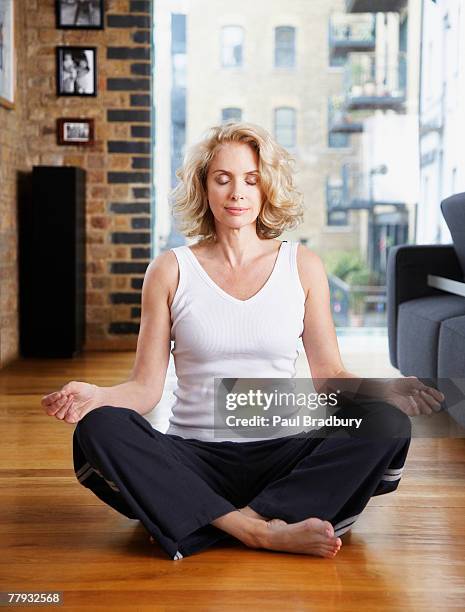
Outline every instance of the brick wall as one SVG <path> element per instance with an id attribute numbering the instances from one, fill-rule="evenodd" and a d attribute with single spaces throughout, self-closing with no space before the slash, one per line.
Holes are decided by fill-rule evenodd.
<path id="1" fill-rule="evenodd" d="M 106 0 L 105 30 L 58 30 L 55 26 L 55 0 L 22 0 L 18 7 L 24 30 L 18 39 L 19 49 L 18 71 L 24 82 L 24 96 L 18 111 L 2 111 L 0 122 L 12 123 L 11 134 L 21 135 L 11 161 L 7 182 L 11 185 L 4 204 L 10 213 L 11 250 L 16 250 L 14 168 L 42 164 L 79 166 L 87 170 L 87 307 L 86 350 L 135 348 L 139 324 L 142 279 L 151 256 L 151 72 L 151 2 L 138 0 Z M 55 47 L 63 45 L 92 46 L 97 48 L 98 93 L 96 97 L 57 97 L 55 79 Z M 56 118 L 67 117 L 92 117 L 95 121 L 95 143 L 92 147 L 60 146 L 56 144 Z M 14 307 L 17 296 L 17 284 L 13 282 L 5 288 L 7 296 L 2 299 L 2 364 L 14 357 L 17 350 L 17 320 Z M 7 305 L 10 312 L 9 318 L 3 315 Z M 21 124 L 21 129 L 14 129 L 15 124 Z"/>
<path id="2" fill-rule="evenodd" d="M 26 132 L 22 138 L 26 116 L 26 93 L 25 89 L 27 81 L 24 72 L 18 72 L 17 87 L 14 109 L 8 110 L 0 106 L 0 367 L 16 357 L 18 344 L 18 319 L 17 232 L 16 207 L 18 188 L 18 173 L 28 169 L 26 142 Z M 17 40 L 23 41 L 26 29 L 24 11 L 17 11 L 15 17 L 15 31 Z M 26 47 L 23 43 L 18 49 L 18 60 L 21 65 L 26 65 Z"/>

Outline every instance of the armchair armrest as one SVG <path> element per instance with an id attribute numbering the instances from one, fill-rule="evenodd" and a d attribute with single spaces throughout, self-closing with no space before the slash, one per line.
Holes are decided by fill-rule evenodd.
<path id="1" fill-rule="evenodd" d="M 427 282 L 428 286 L 433 287 L 445 292 L 454 294 L 460 296 L 465 297 L 465 283 L 463 282 L 440 276 L 428 274 L 427 277 Z"/>
<path id="2" fill-rule="evenodd" d="M 397 318 L 398 308 L 401 303 L 413 299 L 440 294 L 440 290 L 427 284 L 427 275 L 433 275 L 446 276 L 450 279 L 463 281 L 463 273 L 453 245 L 400 245 L 389 248 L 387 267 L 387 317 L 390 363 L 397 368 Z"/>

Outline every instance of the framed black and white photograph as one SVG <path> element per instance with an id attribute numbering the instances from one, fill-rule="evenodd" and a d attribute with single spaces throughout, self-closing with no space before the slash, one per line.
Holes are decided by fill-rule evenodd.
<path id="1" fill-rule="evenodd" d="M 57 121 L 57 141 L 59 145 L 82 145 L 86 146 L 94 144 L 94 119 L 90 118 L 59 118 Z"/>
<path id="2" fill-rule="evenodd" d="M 95 47 L 57 47 L 57 95 L 62 96 L 96 96 L 97 92 L 96 61 L 96 57 L 97 51 Z"/>
<path id="3" fill-rule="evenodd" d="M 0 105 L 9 108 L 13 108 L 15 100 L 15 84 L 16 80 L 15 71 L 15 54 L 14 31 L 14 7 L 13 0 L 0 0 Z"/>
<path id="4" fill-rule="evenodd" d="M 104 0 L 56 0 L 56 20 L 57 28 L 64 29 L 104 29 Z"/>

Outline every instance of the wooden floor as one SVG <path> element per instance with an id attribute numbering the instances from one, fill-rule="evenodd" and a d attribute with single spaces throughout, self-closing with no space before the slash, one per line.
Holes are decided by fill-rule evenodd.
<path id="1" fill-rule="evenodd" d="M 292 611 L 315 610 L 449 610 L 465 608 L 465 438 L 413 438 L 403 478 L 396 493 L 372 498 L 335 560 L 246 549 L 239 544 L 220 547 L 174 562 L 150 542 L 142 525 L 115 512 L 78 483 L 73 473 L 71 443 L 74 426 L 44 415 L 39 398 L 75 378 L 109 386 L 125 380 L 133 363 L 133 353 L 89 353 L 77 359 L 56 361 L 21 360 L 0 372 L 0 553 L 0 590 L 19 592 L 63 591 L 65 610 L 180 610 L 224 611 L 244 609 Z"/>

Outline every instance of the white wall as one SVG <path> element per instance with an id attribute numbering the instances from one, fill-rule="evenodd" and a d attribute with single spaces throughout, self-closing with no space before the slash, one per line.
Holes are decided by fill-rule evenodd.
<path id="1" fill-rule="evenodd" d="M 431 161 L 421 166 L 421 190 L 418 223 L 417 243 L 449 243 L 452 239 L 440 211 L 440 201 L 454 193 L 465 192 L 465 173 L 463 167 L 462 145 L 465 135 L 465 63 L 464 59 L 465 47 L 465 0 L 443 0 L 435 4 L 430 0 L 424 0 L 423 8 L 424 14 L 422 52 L 421 123 L 431 125 L 437 128 L 423 135 L 420 141 L 420 151 L 422 159 Z"/>
<path id="2" fill-rule="evenodd" d="M 388 167 L 387 175 L 373 175 L 373 187 L 374 199 L 380 201 L 388 201 L 403 202 L 412 206 L 418 202 L 419 195 L 418 152 L 418 123 L 416 115 L 403 115 L 392 113 L 388 114 L 375 114 L 364 121 L 365 128 L 363 136 L 363 168 L 364 174 L 368 175 L 369 169 L 384 164 Z"/>

